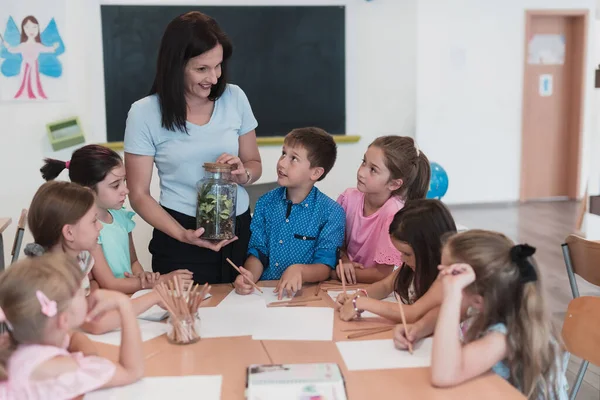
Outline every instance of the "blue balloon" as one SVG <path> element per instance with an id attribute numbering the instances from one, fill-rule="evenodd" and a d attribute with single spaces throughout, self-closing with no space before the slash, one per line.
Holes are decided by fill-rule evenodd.
<path id="1" fill-rule="evenodd" d="M 436 199 L 441 199 L 447 192 L 449 183 L 447 174 L 443 167 L 437 163 L 431 162 L 430 164 L 431 170 L 430 187 L 426 197 Z"/>

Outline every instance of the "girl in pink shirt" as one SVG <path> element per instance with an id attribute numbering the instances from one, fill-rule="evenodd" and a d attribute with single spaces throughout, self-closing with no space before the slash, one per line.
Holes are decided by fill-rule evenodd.
<path id="1" fill-rule="evenodd" d="M 87 300 L 81 283 L 85 275 L 76 260 L 68 255 L 55 253 L 22 260 L 9 268 L 0 277 L 0 322 L 4 323 L 8 331 L 3 338 L 0 351 L 0 398 L 9 400 L 26 399 L 32 400 L 50 399 L 54 400 L 71 399 L 97 389 L 130 384 L 140 379 L 143 374 L 144 360 L 140 330 L 128 297 L 121 293 L 102 290 L 95 290 Z M 93 355 L 93 346 L 89 340 L 82 340 L 82 334 L 71 332 L 83 324 L 83 322 L 109 310 L 118 310 L 122 321 L 121 345 L 119 362 L 115 363 L 103 358 Z"/>
<path id="2" fill-rule="evenodd" d="M 346 282 L 353 284 L 359 282 L 372 283 L 383 279 L 391 273 L 394 267 L 402 264 L 401 255 L 391 242 L 389 234 L 389 227 L 394 215 L 403 207 L 405 200 L 424 199 L 429 188 L 430 168 L 428 159 L 418 148 L 412 138 L 399 136 L 383 136 L 378 138 L 368 147 L 357 173 L 357 187 L 348 189 L 341 194 L 337 201 L 344 208 L 346 215 L 345 247 L 341 254 Z M 339 266 L 332 274 L 332 278 L 340 279 L 341 270 Z"/>

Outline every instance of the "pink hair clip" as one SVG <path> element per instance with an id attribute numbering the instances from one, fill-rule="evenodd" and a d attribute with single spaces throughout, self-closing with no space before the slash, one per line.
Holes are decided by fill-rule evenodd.
<path id="1" fill-rule="evenodd" d="M 52 301 L 41 291 L 37 289 L 36 295 L 40 303 L 42 313 L 48 317 L 54 317 L 57 313 L 57 306 L 56 301 Z"/>
<path id="2" fill-rule="evenodd" d="M 0 310 L 0 323 L 5 323 L 7 327 L 11 330 L 12 330 L 12 326 L 11 325 L 6 318 L 6 316 L 1 307 Z"/>
<path id="3" fill-rule="evenodd" d="M 70 161 L 66 161 L 65 164 L 65 168 L 68 169 L 69 169 L 70 165 Z"/>

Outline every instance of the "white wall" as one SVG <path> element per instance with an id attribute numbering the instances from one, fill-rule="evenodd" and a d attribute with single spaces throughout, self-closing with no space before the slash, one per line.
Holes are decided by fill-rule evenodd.
<path id="1" fill-rule="evenodd" d="M 375 137 L 385 134 L 414 135 L 415 106 L 416 0 L 376 0 L 370 3 L 363 0 L 254 0 L 253 5 L 346 5 L 347 105 L 347 133 L 362 135 L 361 143 L 339 146 L 338 162 L 330 174 L 319 186 L 325 193 L 334 198 L 346 188 L 355 184 L 355 171 L 366 147 Z M 8 258 L 20 209 L 28 206 L 32 196 L 42 182 L 39 169 L 45 156 L 68 160 L 73 148 L 53 154 L 46 138 L 45 123 L 76 115 L 80 117 L 89 143 L 105 142 L 106 138 L 100 9 L 98 1 L 66 0 L 67 27 L 59 27 L 69 51 L 65 53 L 65 69 L 69 74 L 69 101 L 64 103 L 30 103 L 26 104 L 0 103 L 0 120 L 4 124 L 0 141 L 0 167 L 3 189 L 0 195 L 0 216 L 13 216 L 13 224 L 5 234 L 5 252 Z M 143 265 L 149 267 L 151 261 L 146 247 L 151 235 L 151 229 L 138 216 L 135 234 L 137 250 Z M 280 147 L 262 147 L 261 151 L 264 169 L 262 181 L 275 180 L 275 163 L 280 151 Z M 198 1 L 161 1 L 160 4 L 248 5 L 247 1 Z M 156 1 L 129 1 L 127 4 L 157 4 Z M 158 196 L 156 175 L 153 184 L 153 193 Z M 24 242 L 31 241 L 28 233 Z M 103 2 L 125 4 L 121 1 Z"/>
<path id="2" fill-rule="evenodd" d="M 593 71 L 595 67 L 595 0 L 515 0 L 493 1 L 465 0 L 419 0 L 417 15 L 417 122 L 416 138 L 430 159 L 438 162 L 447 170 L 450 180 L 449 190 L 444 200 L 449 203 L 464 203 L 514 201 L 519 199 L 521 147 L 521 112 L 523 77 L 525 9 L 590 9 L 585 89 L 585 103 L 583 124 L 582 183 L 590 173 L 593 136 L 600 136 L 593 128 L 594 122 L 594 106 Z"/>

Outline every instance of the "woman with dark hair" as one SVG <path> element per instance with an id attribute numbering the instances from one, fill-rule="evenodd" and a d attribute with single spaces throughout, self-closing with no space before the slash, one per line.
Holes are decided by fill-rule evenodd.
<path id="1" fill-rule="evenodd" d="M 456 232 L 456 226 L 450 212 L 440 200 L 428 199 L 408 200 L 402 209 L 396 213 L 390 225 L 389 231 L 392 243 L 402 255 L 403 264 L 389 276 L 358 291 L 352 296 L 340 294 L 336 302 L 340 312 L 340 319 L 350 320 L 359 316 L 365 310 L 397 322 L 402 321 L 398 306 L 393 302 L 381 301 L 395 292 L 405 305 L 404 310 L 407 322 L 412 323 L 440 305 L 442 300 L 442 288 L 436 281 L 441 260 L 442 242 L 445 236 Z"/>
<path id="2" fill-rule="evenodd" d="M 173 19 L 166 28 L 159 49 L 156 74 L 150 95 L 134 103 L 128 114 L 125 135 L 125 165 L 132 208 L 147 222 L 154 227 L 153 236 L 149 246 L 153 270 L 162 274 L 181 269 L 192 270 L 196 283 L 220 283 L 233 281 L 236 272 L 224 260 L 228 257 L 238 265 L 244 265 L 250 233 L 249 197 L 244 187 L 261 177 L 262 167 L 255 134 L 257 123 L 246 95 L 238 86 L 227 83 L 227 64 L 232 54 L 232 45 L 215 20 L 199 12 L 190 12 Z M 227 241 L 215 242 L 202 239 L 203 229 L 196 229 L 196 184 L 204 175 L 203 166 L 205 162 L 229 163 L 233 166 L 232 177 L 238 185 L 236 220 L 236 238 Z M 154 164 L 158 169 L 161 193 L 159 203 L 149 193 Z"/>

